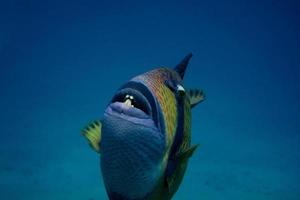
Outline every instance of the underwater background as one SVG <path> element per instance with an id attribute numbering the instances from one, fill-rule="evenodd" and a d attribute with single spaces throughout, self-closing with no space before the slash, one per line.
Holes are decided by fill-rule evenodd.
<path id="1" fill-rule="evenodd" d="M 300 7 L 298 1 L 249 1 L 119 1 L 33 1 L 11 1 L 0 2 L 0 117 L 1 129 L 0 152 L 0 200 L 28 199 L 33 200 L 90 200 L 107 199 L 100 171 L 99 156 L 90 149 L 79 131 L 92 120 L 100 119 L 107 104 L 118 87 L 134 76 L 160 66 L 174 67 L 189 51 L 194 54 L 185 76 L 185 87 L 204 89 L 207 99 L 193 110 L 192 144 L 202 144 L 191 159 L 183 182 L 173 200 L 241 199 L 246 200 L 254 199 L 291 200 L 300 200 L 300 100 L 299 96 L 300 88 Z"/>

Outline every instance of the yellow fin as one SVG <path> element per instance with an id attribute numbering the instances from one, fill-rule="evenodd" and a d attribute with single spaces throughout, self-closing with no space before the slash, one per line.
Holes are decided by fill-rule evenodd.
<path id="1" fill-rule="evenodd" d="M 200 144 L 195 144 L 197 145 L 194 145 L 186 150 L 182 152 L 178 155 L 177 156 L 179 160 L 184 160 L 190 158 L 193 154 L 195 150 L 196 150 L 199 145 Z"/>
<path id="2" fill-rule="evenodd" d="M 203 91 L 198 89 L 191 89 L 187 91 L 189 92 L 188 93 L 190 98 L 190 103 L 192 108 L 198 104 L 199 103 L 203 101 L 204 101 L 205 97 L 205 95 Z"/>
<path id="3" fill-rule="evenodd" d="M 81 133 L 87 140 L 92 149 L 96 151 L 98 153 L 100 153 L 100 149 L 101 133 L 101 129 L 102 125 L 100 121 L 98 120 L 96 121 L 94 121 L 91 123 L 81 131 Z"/>
<path id="4" fill-rule="evenodd" d="M 176 183 L 182 178 L 184 174 L 179 174 L 182 173 L 182 167 L 181 165 L 185 163 L 186 164 L 188 159 L 192 156 L 194 152 L 197 148 L 200 145 L 196 144 L 198 145 L 193 145 L 193 146 L 179 153 L 176 157 L 177 158 L 179 163 L 173 173 L 170 177 L 166 177 L 166 179 L 167 189 L 169 193 L 172 193 L 177 190 L 176 186 L 174 185 L 180 186 Z M 182 177 L 178 179 L 179 176 L 181 176 Z"/>

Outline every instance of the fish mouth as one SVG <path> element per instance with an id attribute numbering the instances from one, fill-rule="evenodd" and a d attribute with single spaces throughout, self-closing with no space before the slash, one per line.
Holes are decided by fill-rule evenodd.
<path id="1" fill-rule="evenodd" d="M 117 92 L 117 93 L 113 98 L 106 111 L 106 114 L 115 115 L 132 118 L 145 119 L 152 119 L 152 110 L 149 102 L 145 96 L 139 91 L 135 89 L 129 88 L 124 88 Z"/>
<path id="2" fill-rule="evenodd" d="M 160 107 L 156 100 L 155 96 L 150 90 L 148 86 L 143 83 L 135 81 L 129 81 L 122 86 L 113 97 L 106 110 L 104 114 L 106 116 L 117 117 L 136 124 L 146 125 L 148 128 L 151 123 L 151 126 L 156 128 L 160 131 L 164 130 L 162 122 L 163 118 L 161 115 Z"/>

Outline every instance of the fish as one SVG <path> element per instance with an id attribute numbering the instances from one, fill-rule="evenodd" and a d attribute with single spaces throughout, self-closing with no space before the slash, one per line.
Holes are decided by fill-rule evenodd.
<path id="1" fill-rule="evenodd" d="M 100 164 L 104 184 L 109 200 L 171 200 L 178 189 L 183 179 L 189 160 L 199 145 L 191 145 L 191 109 L 197 105 L 205 99 L 204 91 L 200 89 L 186 89 L 183 82 L 186 69 L 193 54 L 190 53 L 177 65 L 173 68 L 165 67 L 160 67 L 136 76 L 131 79 L 120 87 L 114 95 L 105 110 L 102 119 L 90 122 L 81 132 L 88 142 L 92 149 L 100 155 Z"/>

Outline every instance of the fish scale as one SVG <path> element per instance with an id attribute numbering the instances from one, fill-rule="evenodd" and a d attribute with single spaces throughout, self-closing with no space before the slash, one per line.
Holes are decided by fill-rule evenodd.
<path id="1" fill-rule="evenodd" d="M 165 74 L 170 73 L 170 70 L 166 68 L 162 68 L 160 69 L 151 71 L 146 73 L 142 76 L 138 76 L 132 80 L 138 80 L 144 82 L 149 86 L 149 88 L 153 94 L 157 97 L 159 104 L 162 110 L 163 117 L 164 117 L 166 137 L 166 145 L 168 148 L 173 141 L 176 129 L 177 119 L 176 100 L 173 93 L 169 88 L 165 86 L 164 82 L 169 77 Z"/>
<path id="2" fill-rule="evenodd" d="M 104 145 L 101 147 L 107 149 L 108 154 L 103 154 L 101 159 L 102 161 L 101 163 L 104 176 L 108 181 L 105 183 L 109 186 L 106 187 L 112 187 L 116 188 L 120 191 L 126 192 L 132 187 L 137 187 L 137 193 L 132 195 L 137 197 L 146 190 L 144 189 L 153 187 L 153 183 L 149 179 L 149 173 L 155 168 L 154 163 L 158 163 L 159 159 L 156 155 L 155 151 L 145 151 L 145 149 L 158 149 L 156 150 L 162 149 L 164 145 L 157 143 L 153 143 L 153 141 L 161 141 L 159 140 L 151 140 L 151 142 L 147 142 L 143 136 L 139 133 L 140 127 L 135 130 L 135 126 L 129 127 L 119 126 L 118 120 L 113 121 L 115 122 L 110 121 L 110 126 L 116 127 L 120 130 L 118 135 L 105 135 L 102 140 Z M 111 146 L 106 146 L 106 144 L 110 144 L 113 143 L 117 145 Z M 104 126 L 103 132 L 107 129 L 111 128 Z M 135 184 L 138 182 L 143 182 L 144 185 Z M 125 186 L 122 181 L 126 181 L 127 183 Z M 137 134 L 137 135 L 132 134 L 134 130 Z M 120 157 L 123 157 L 122 161 L 120 163 Z M 150 135 L 152 130 L 149 130 L 149 135 Z M 150 148 L 145 148 L 148 146 L 153 146 Z M 136 153 L 138 152 L 143 152 L 143 154 Z M 126 140 L 121 138 L 126 137 Z M 120 175 L 122 171 L 125 172 Z M 107 166 L 106 163 L 110 163 Z M 144 132 L 146 130 L 143 128 Z M 136 136 L 140 135 L 139 137 Z"/>

